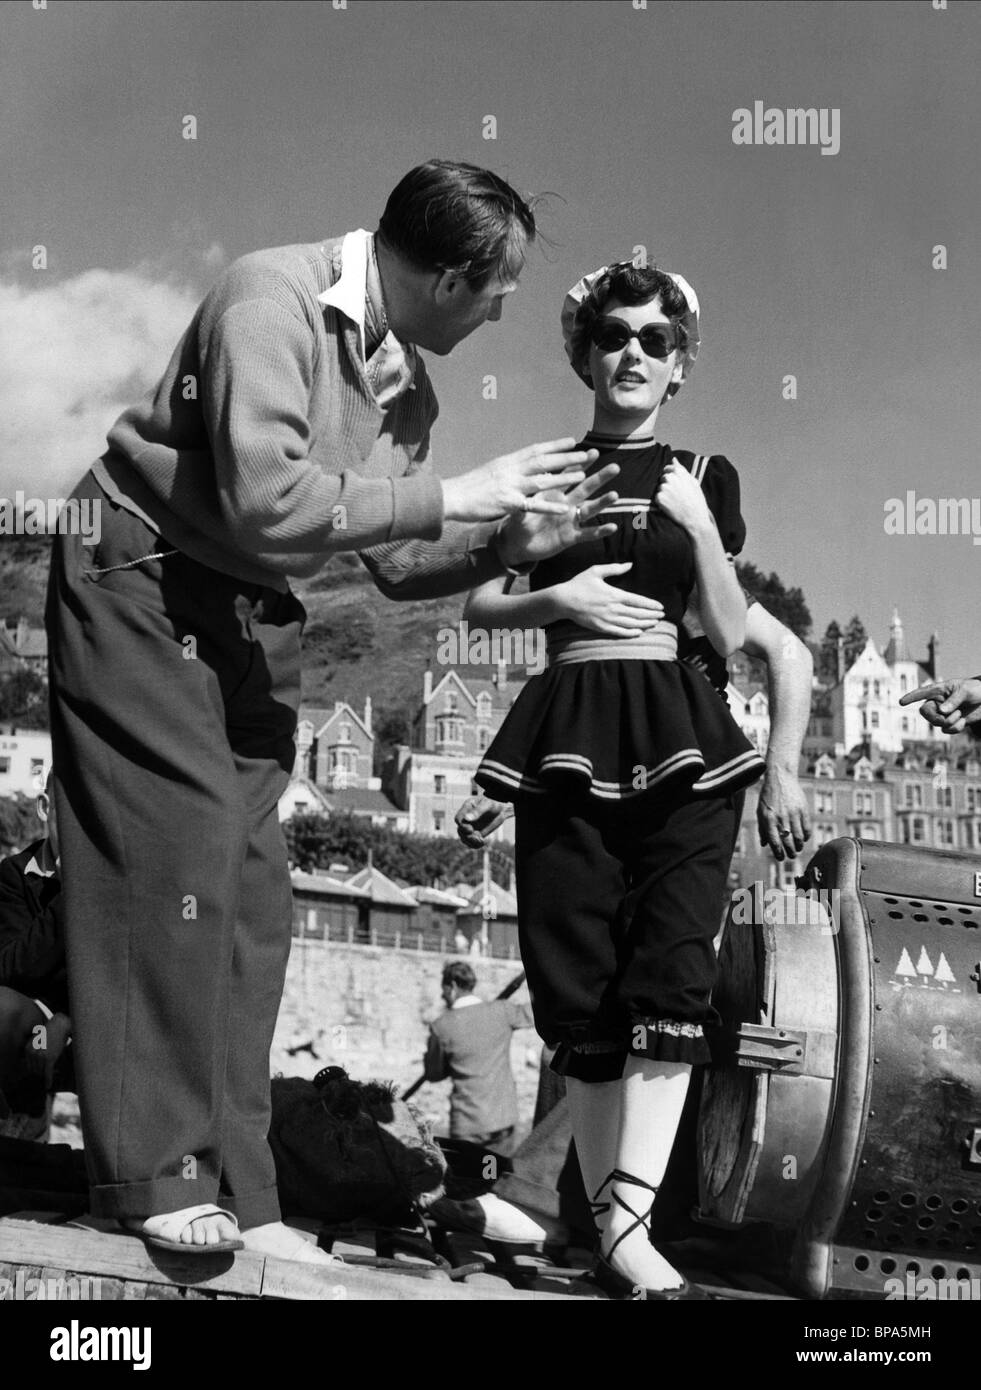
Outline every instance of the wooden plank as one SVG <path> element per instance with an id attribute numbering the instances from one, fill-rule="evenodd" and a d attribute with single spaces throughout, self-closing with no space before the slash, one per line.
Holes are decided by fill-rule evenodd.
<path id="1" fill-rule="evenodd" d="M 149 1248 L 138 1236 L 121 1233 L 111 1235 L 71 1226 L 56 1227 L 39 1223 L 21 1222 L 0 1218 L 0 1259 L 21 1265 L 38 1261 L 92 1275 L 103 1275 L 154 1284 L 181 1285 L 258 1297 L 262 1286 L 264 1257 L 247 1251 L 210 1257 L 187 1256 Z"/>

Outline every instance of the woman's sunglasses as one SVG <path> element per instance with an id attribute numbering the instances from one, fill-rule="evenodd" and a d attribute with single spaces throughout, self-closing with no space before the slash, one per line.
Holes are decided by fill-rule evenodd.
<path id="1" fill-rule="evenodd" d="M 632 337 L 636 337 L 644 353 L 649 357 L 665 360 L 679 344 L 679 333 L 676 325 L 669 323 L 649 323 L 634 332 L 620 320 L 598 319 L 590 330 L 590 340 L 600 351 L 618 351 L 625 347 Z"/>

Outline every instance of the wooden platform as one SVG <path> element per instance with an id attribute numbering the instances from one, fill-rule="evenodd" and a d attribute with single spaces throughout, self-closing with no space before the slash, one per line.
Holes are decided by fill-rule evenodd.
<path id="1" fill-rule="evenodd" d="M 234 1299 L 420 1301 L 551 1300 L 604 1301 L 606 1295 L 568 1266 L 584 1272 L 589 1258 L 581 1251 L 559 1266 L 547 1256 L 461 1234 L 445 1234 L 440 1244 L 452 1267 L 436 1267 L 429 1261 L 411 1254 L 380 1255 L 386 1233 L 365 1228 L 325 1241 L 345 1262 L 335 1267 L 321 1268 L 246 1252 L 201 1258 L 152 1249 L 136 1236 L 97 1228 L 110 1223 L 76 1222 L 40 1211 L 0 1217 L 0 1288 L 9 1290 L 3 1296 L 20 1298 L 126 1300 L 223 1300 Z M 770 1280 L 745 1269 L 724 1272 L 696 1268 L 689 1257 L 685 1271 L 725 1300 L 791 1300 L 789 1295 Z"/>

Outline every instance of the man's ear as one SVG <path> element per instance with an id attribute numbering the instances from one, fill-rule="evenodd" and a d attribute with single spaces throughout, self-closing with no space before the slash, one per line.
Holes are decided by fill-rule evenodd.
<path id="1" fill-rule="evenodd" d="M 461 289 L 466 283 L 461 276 L 451 271 L 444 270 L 437 272 L 432 292 L 434 301 L 438 307 L 443 308 L 454 305 L 458 302 Z"/>

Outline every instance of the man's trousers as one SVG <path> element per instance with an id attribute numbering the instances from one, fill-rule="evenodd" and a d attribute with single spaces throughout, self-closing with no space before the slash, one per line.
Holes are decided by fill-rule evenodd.
<path id="1" fill-rule="evenodd" d="M 102 539 L 93 550 L 68 534 L 55 539 L 47 605 L 53 750 L 64 887 L 69 993 L 82 1124 L 94 1215 L 138 1218 L 213 1201 L 233 1210 L 243 1228 L 280 1219 L 274 1165 L 269 1146 L 269 1052 L 282 992 L 291 937 L 291 884 L 277 805 L 292 770 L 300 675 L 299 642 L 305 612 L 294 595 L 241 582 L 192 561 L 127 511 L 109 502 L 90 473 L 74 493 L 101 505 Z"/>

